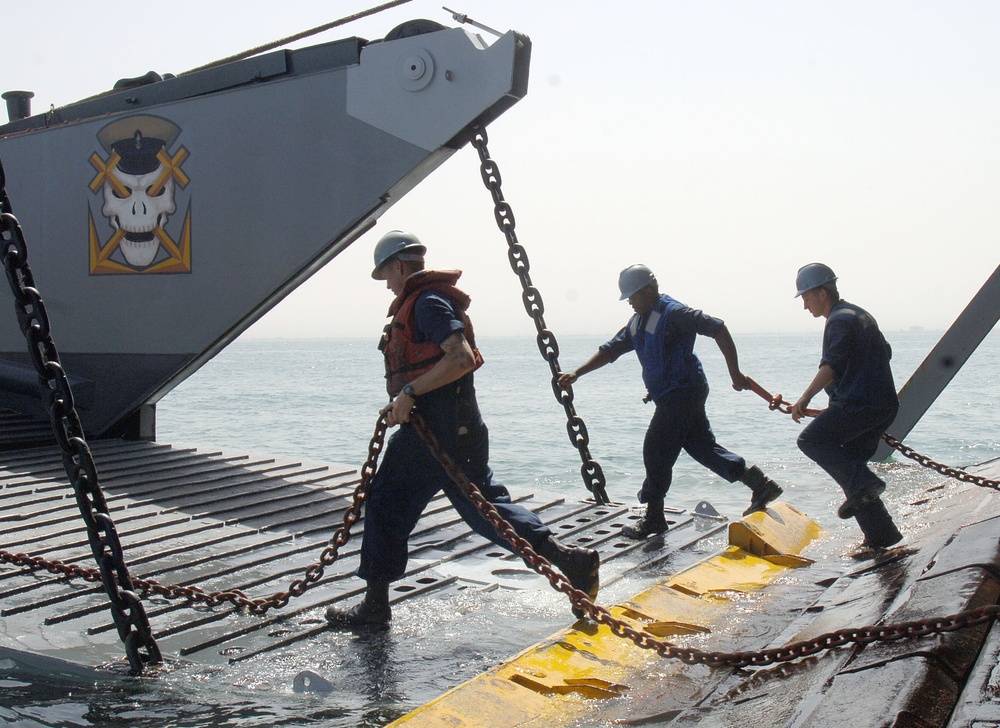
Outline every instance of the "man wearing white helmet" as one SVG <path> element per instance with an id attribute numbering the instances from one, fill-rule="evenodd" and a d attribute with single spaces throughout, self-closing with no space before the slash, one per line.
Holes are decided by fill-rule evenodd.
<path id="1" fill-rule="evenodd" d="M 828 393 L 829 405 L 803 430 L 798 439 L 799 448 L 826 471 L 844 490 L 846 500 L 837 510 L 841 519 L 854 517 L 865 536 L 862 546 L 874 549 L 886 548 L 899 542 L 902 537 L 880 497 L 886 485 L 866 464 L 876 451 L 882 435 L 895 418 L 899 404 L 890 367 L 891 350 L 873 317 L 865 310 L 840 298 L 833 270 L 824 264 L 812 263 L 799 269 L 796 281 L 797 297 L 801 296 L 804 308 L 814 316 L 826 318 L 820 366 L 815 377 L 792 408 L 792 417 L 797 423 L 804 417 L 811 399 L 824 388 Z"/>
<path id="2" fill-rule="evenodd" d="M 746 376 L 740 371 L 735 343 L 723 321 L 690 308 L 659 292 L 657 280 L 650 269 L 643 265 L 633 265 L 622 271 L 619 277 L 620 300 L 627 300 L 636 313 L 614 338 L 599 347 L 598 351 L 575 371 L 560 374 L 559 385 L 570 386 L 581 376 L 615 361 L 626 352 L 635 351 L 642 366 L 643 379 L 648 391 L 646 401 L 655 401 L 656 408 L 644 438 L 643 454 L 646 476 L 638 496 L 640 503 L 646 504 L 646 513 L 634 525 L 623 527 L 622 534 L 628 538 L 639 539 L 668 530 L 663 509 L 665 497 L 671 483 L 673 466 L 682 449 L 728 482 L 740 481 L 752 489 L 752 500 L 744 515 L 764 509 L 782 493 L 782 489 L 755 465 L 748 467 L 743 458 L 718 444 L 712 431 L 705 409 L 709 388 L 701 363 L 693 350 L 697 335 L 705 335 L 715 340 L 726 361 L 734 389 L 738 391 L 750 388 Z"/>
<path id="3" fill-rule="evenodd" d="M 358 575 L 368 583 L 364 600 L 351 609 L 328 608 L 326 617 L 333 626 L 341 628 L 384 626 L 390 621 L 389 584 L 405 575 L 410 534 L 429 501 L 442 489 L 460 515 L 478 534 L 511 551 L 511 546 L 450 478 L 409 422 L 415 406 L 443 448 L 511 526 L 538 553 L 560 569 L 574 587 L 594 600 L 598 593 L 600 556 L 596 550 L 563 545 L 534 512 L 513 503 L 506 488 L 495 482 L 488 461 L 488 431 L 479 412 L 472 373 L 483 363 L 467 313 L 470 297 L 455 286 L 462 272 L 455 270 L 424 270 L 425 246 L 411 233 L 391 230 L 375 245 L 373 279 L 384 280 L 395 298 L 388 312 L 392 319 L 386 327 L 379 347 L 385 357 L 387 388 L 391 400 L 382 410 L 390 427 L 401 425 L 388 441 L 380 466 L 369 485 Z"/>

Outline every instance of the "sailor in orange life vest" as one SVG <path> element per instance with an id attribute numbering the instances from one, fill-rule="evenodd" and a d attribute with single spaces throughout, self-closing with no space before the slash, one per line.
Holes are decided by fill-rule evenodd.
<path id="1" fill-rule="evenodd" d="M 740 370 L 736 347 L 723 321 L 690 308 L 659 292 L 657 279 L 648 267 L 638 264 L 624 269 L 619 276 L 620 300 L 627 300 L 636 313 L 623 329 L 577 369 L 560 375 L 558 384 L 568 388 L 581 376 L 615 361 L 626 352 L 635 351 L 642 368 L 642 376 L 648 392 L 646 400 L 655 402 L 655 410 L 644 438 L 643 455 L 646 476 L 638 496 L 640 503 L 646 504 L 646 512 L 636 523 L 622 528 L 622 536 L 638 540 L 667 531 L 668 526 L 663 511 L 665 496 L 671 484 L 673 467 L 682 448 L 698 462 L 729 482 L 739 481 L 752 489 L 751 503 L 743 515 L 762 510 L 782 493 L 782 489 L 756 465 L 748 466 L 743 458 L 718 444 L 705 411 L 709 388 L 701 363 L 693 349 L 698 334 L 713 338 L 724 356 L 735 390 L 740 391 L 749 388 L 746 377 Z"/>
<path id="2" fill-rule="evenodd" d="M 484 362 L 476 347 L 472 324 L 466 312 L 471 298 L 455 286 L 462 272 L 455 270 L 423 270 L 425 247 L 412 233 L 393 231 L 384 235 L 375 247 L 373 279 L 383 280 L 395 296 L 380 346 L 385 359 L 387 388 L 391 400 L 382 410 L 390 427 L 401 426 L 389 438 L 380 467 L 369 484 L 358 576 L 368 582 L 365 597 L 358 605 L 347 609 L 328 608 L 326 616 L 333 626 L 342 628 L 384 626 L 390 621 L 389 583 L 404 576 L 408 554 L 407 541 L 426 505 L 442 489 L 463 519 L 479 534 L 507 550 L 513 549 L 451 479 L 408 421 L 415 406 L 441 445 L 504 518 L 534 550 L 562 571 L 573 587 L 596 599 L 599 583 L 600 556 L 596 550 L 562 545 L 535 513 L 511 502 L 507 488 L 495 482 L 488 461 L 488 431 L 481 417 L 474 388 L 473 373 Z"/>
<path id="3" fill-rule="evenodd" d="M 899 405 L 890 365 L 891 349 L 873 317 L 865 310 L 840 298 L 833 269 L 823 263 L 811 263 L 799 269 L 796 280 L 797 297 L 801 296 L 804 307 L 814 318 L 826 318 L 819 370 L 791 410 L 794 421 L 801 421 L 812 398 L 824 388 L 829 396 L 828 406 L 799 434 L 798 445 L 801 451 L 823 468 L 843 489 L 846 499 L 837 511 L 841 519 L 855 518 L 864 535 L 862 549 L 879 549 L 891 547 L 903 539 L 880 497 L 886 484 L 866 465 L 876 451 L 882 435 L 895 419 Z"/>

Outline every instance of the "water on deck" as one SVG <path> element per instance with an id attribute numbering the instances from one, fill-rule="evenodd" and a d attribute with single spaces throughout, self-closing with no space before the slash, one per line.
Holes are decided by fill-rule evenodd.
<path id="1" fill-rule="evenodd" d="M 394 620 L 390 631 L 352 634 L 329 631 L 321 615 L 325 606 L 357 599 L 364 584 L 353 576 L 363 520 L 324 579 L 286 607 L 257 618 L 230 606 L 206 607 L 151 596 L 145 606 L 160 649 L 177 660 L 161 680 L 157 707 L 143 711 L 154 723 L 188 705 L 194 726 L 211 715 L 259 726 L 287 720 L 328 725 L 384 725 L 574 624 L 565 598 L 508 552 L 470 534 L 445 498 L 434 500 L 413 536 L 407 577 L 393 585 Z M 349 507 L 359 476 L 350 468 L 179 448 L 148 442 L 111 441 L 90 443 L 133 576 L 212 590 L 236 588 L 255 598 L 286 590 L 318 557 Z M 649 655 L 628 677 L 627 690 L 619 697 L 584 701 L 585 711 L 566 714 L 582 726 L 617 721 L 636 725 L 745 725 L 767 711 L 770 725 L 987 725 L 1000 720 L 995 671 L 1000 644 L 998 629 L 985 626 L 916 640 L 840 648 L 774 667 L 736 670 L 690 666 Z M 709 634 L 678 638 L 677 643 L 718 651 L 761 649 L 843 628 L 948 614 L 998 600 L 1000 577 L 997 539 L 1000 499 L 995 490 L 951 483 L 913 494 L 905 518 L 922 526 L 907 537 L 906 548 L 879 558 L 856 561 L 845 557 L 846 543 L 822 538 L 807 553 L 813 565 L 792 570 L 766 588 L 733 597 L 729 616 Z M 57 659 L 88 666 L 122 660 L 123 652 L 100 585 L 0 564 L 0 675 L 45 674 L 46 683 L 65 677 L 80 695 L 80 675 Z M 686 510 L 673 513 L 668 534 L 638 544 L 619 537 L 620 527 L 639 514 L 626 504 L 606 505 L 515 492 L 567 542 L 596 547 L 602 553 L 602 604 L 622 603 L 662 579 L 726 549 L 728 523 Z M 7 451 L 0 459 L 0 549 L 92 566 L 85 530 L 55 447 Z M 128 700 L 119 695 L 89 712 L 125 717 Z M 996 463 L 983 471 L 990 478 L 1000 474 Z"/>

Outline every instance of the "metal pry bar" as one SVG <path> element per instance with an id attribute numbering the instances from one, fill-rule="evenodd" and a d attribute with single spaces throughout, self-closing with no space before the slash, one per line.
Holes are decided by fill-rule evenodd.
<path id="1" fill-rule="evenodd" d="M 471 19 L 465 13 L 459 13 L 443 6 L 442 9 L 451 14 L 454 20 L 459 23 L 468 24 L 480 29 L 500 37 L 504 34 L 496 30 Z"/>

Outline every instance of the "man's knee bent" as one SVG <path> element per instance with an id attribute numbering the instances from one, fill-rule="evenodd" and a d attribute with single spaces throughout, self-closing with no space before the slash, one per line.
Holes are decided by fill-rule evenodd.
<path id="1" fill-rule="evenodd" d="M 797 439 L 797 445 L 801 452 L 814 461 L 821 459 L 824 452 L 828 451 L 831 447 L 831 443 L 820 442 L 808 437 L 807 432 L 802 432 Z"/>

